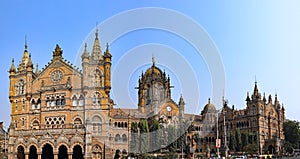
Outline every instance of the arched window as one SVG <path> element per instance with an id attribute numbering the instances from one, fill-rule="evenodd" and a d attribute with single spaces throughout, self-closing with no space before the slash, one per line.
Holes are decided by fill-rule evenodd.
<path id="1" fill-rule="evenodd" d="M 17 95 L 23 95 L 25 92 L 25 83 L 23 79 L 19 80 L 16 87 Z"/>
<path id="2" fill-rule="evenodd" d="M 51 103 L 50 99 L 48 98 L 50 97 L 47 97 L 46 102 L 47 107 L 50 107 Z"/>
<path id="3" fill-rule="evenodd" d="M 72 106 L 77 106 L 77 99 L 75 95 L 72 97 Z"/>
<path id="4" fill-rule="evenodd" d="M 39 129 L 39 122 L 36 120 L 34 120 L 32 124 L 32 129 Z"/>
<path id="5" fill-rule="evenodd" d="M 39 99 L 37 100 L 36 109 L 40 109 L 41 104 L 41 100 Z"/>
<path id="6" fill-rule="evenodd" d="M 94 132 L 98 133 L 102 131 L 102 120 L 99 116 L 95 116 L 92 118 L 93 130 Z"/>
<path id="7" fill-rule="evenodd" d="M 51 99 L 51 106 L 55 106 L 55 100 L 53 96 Z"/>
<path id="8" fill-rule="evenodd" d="M 61 101 L 60 101 L 59 97 L 57 97 L 56 102 L 56 106 L 60 106 L 61 105 Z"/>
<path id="9" fill-rule="evenodd" d="M 22 127 L 25 126 L 25 118 L 21 118 L 21 125 Z"/>
<path id="10" fill-rule="evenodd" d="M 94 106 L 95 105 L 100 106 L 101 101 L 101 97 L 99 92 L 96 92 L 93 96 L 92 101 Z"/>
<path id="11" fill-rule="evenodd" d="M 36 109 L 36 104 L 34 98 L 31 103 L 32 105 L 32 109 Z"/>
<path id="12" fill-rule="evenodd" d="M 118 133 L 115 137 L 115 141 L 118 142 L 120 142 L 121 138 L 119 134 Z"/>
<path id="13" fill-rule="evenodd" d="M 80 128 L 82 124 L 82 122 L 80 118 L 76 118 L 74 121 L 74 127 L 76 128 Z"/>
<path id="14" fill-rule="evenodd" d="M 127 137 L 124 133 L 122 136 L 122 140 L 123 142 L 127 142 Z"/>
<path id="15" fill-rule="evenodd" d="M 79 106 L 84 106 L 84 102 L 85 104 L 84 99 L 83 95 L 80 95 L 79 100 Z"/>
<path id="16" fill-rule="evenodd" d="M 62 106 L 65 106 L 65 97 L 63 95 L 60 100 Z"/>

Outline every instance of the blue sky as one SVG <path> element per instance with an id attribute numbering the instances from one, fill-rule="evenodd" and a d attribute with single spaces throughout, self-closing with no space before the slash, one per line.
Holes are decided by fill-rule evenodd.
<path id="1" fill-rule="evenodd" d="M 63 57 L 75 64 L 82 49 L 82 43 L 87 42 L 91 47 L 91 38 L 97 21 L 100 25 L 115 15 L 129 10 L 146 7 L 152 7 L 170 9 L 186 16 L 201 25 L 213 41 L 219 52 L 224 68 L 226 80 L 224 93 L 230 105 L 234 104 L 237 109 L 245 108 L 245 98 L 248 91 L 252 93 L 256 75 L 260 92 L 275 95 L 276 91 L 280 101 L 286 107 L 286 118 L 300 120 L 299 114 L 300 110 L 298 99 L 300 87 L 300 47 L 300 13 L 298 1 L 228 1 L 224 2 L 210 1 L 143 1 L 138 0 L 134 1 L 51 1 L 43 2 L 30 0 L 26 1 L 10 1 L 2 2 L 0 9 L 1 28 L 0 33 L 1 58 L 0 73 L 1 105 L 0 120 L 5 121 L 5 125 L 9 125 L 10 104 L 8 99 L 9 75 L 7 71 L 11 64 L 11 59 L 15 58 L 16 66 L 21 59 L 24 47 L 24 36 L 27 35 L 29 49 L 34 63 L 38 63 L 40 69 L 51 60 L 54 47 L 58 43 L 64 51 Z M 157 65 L 163 68 L 172 77 L 171 81 L 174 86 L 173 93 L 173 99 L 177 102 L 181 93 L 185 99 L 188 113 L 200 113 L 208 98 L 212 96 L 212 80 L 211 73 L 205 60 L 186 39 L 166 31 L 154 29 L 143 29 L 130 32 L 121 36 L 112 43 L 101 37 L 104 33 L 100 31 L 101 46 L 103 51 L 106 42 L 111 43 L 111 52 L 113 56 L 113 77 L 117 78 L 113 83 L 113 95 L 118 107 L 134 107 L 137 93 L 133 86 L 137 86 L 137 79 L 141 72 L 151 65 L 151 56 L 155 55 Z M 126 71 L 126 62 L 131 63 L 141 61 L 139 65 L 134 70 Z M 126 90 L 116 88 L 119 78 L 128 83 Z M 130 95 L 121 99 L 116 92 Z M 184 71 L 191 73 L 192 76 L 181 76 Z M 124 23 L 136 24 L 134 20 L 130 19 Z M 183 67 L 175 67 L 184 63 L 188 71 Z M 190 86 L 188 80 L 197 84 Z M 195 101 L 195 93 L 200 102 Z M 189 93 L 188 89 L 195 89 Z M 123 72 L 122 76 L 116 73 Z M 186 24 L 181 24 L 184 29 Z M 175 56 L 169 56 L 172 52 Z M 152 45 L 156 49 L 151 49 Z M 193 34 L 193 30 L 189 31 Z"/>

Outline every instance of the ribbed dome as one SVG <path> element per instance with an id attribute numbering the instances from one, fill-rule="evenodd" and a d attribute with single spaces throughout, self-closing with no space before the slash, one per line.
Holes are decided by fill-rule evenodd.
<path id="1" fill-rule="evenodd" d="M 162 72 L 159 68 L 153 65 L 152 67 L 148 68 L 146 72 L 145 73 L 145 77 L 147 77 L 153 74 L 154 75 L 161 77 L 163 73 Z"/>
<path id="2" fill-rule="evenodd" d="M 216 109 L 214 105 L 210 103 L 210 99 L 209 97 L 208 102 L 205 106 L 201 113 L 201 114 L 210 113 L 215 113 L 216 111 Z"/>

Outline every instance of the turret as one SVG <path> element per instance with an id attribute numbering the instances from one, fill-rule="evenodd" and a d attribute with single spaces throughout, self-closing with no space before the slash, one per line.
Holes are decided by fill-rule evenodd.
<path id="1" fill-rule="evenodd" d="M 14 63 L 14 59 L 13 57 L 11 66 L 9 70 L 10 75 L 14 75 L 16 73 L 16 69 Z"/>
<path id="2" fill-rule="evenodd" d="M 83 87 L 87 87 L 89 86 L 88 73 L 88 69 L 90 58 L 89 52 L 87 50 L 87 43 L 85 43 L 84 50 L 81 57 L 82 59 L 82 72 L 83 70 L 82 79 L 82 85 Z"/>
<path id="3" fill-rule="evenodd" d="M 15 81 L 15 77 L 16 71 L 14 63 L 14 59 L 12 59 L 12 63 L 10 69 L 9 68 L 10 77 L 9 75 L 10 81 L 9 96 L 12 97 L 10 96 L 14 96 L 14 91 L 15 93 L 14 89 Z"/>
<path id="4" fill-rule="evenodd" d="M 104 85 L 105 89 L 105 92 L 109 95 L 111 87 L 111 60 L 112 56 L 109 50 L 109 46 L 107 42 L 106 49 L 106 50 L 104 54 L 104 72 L 105 76 L 104 74 L 105 78 L 104 76 L 105 81 Z"/>
<path id="5" fill-rule="evenodd" d="M 179 107 L 179 114 L 181 118 L 183 118 L 184 112 L 185 103 L 183 98 L 181 94 L 178 105 Z"/>

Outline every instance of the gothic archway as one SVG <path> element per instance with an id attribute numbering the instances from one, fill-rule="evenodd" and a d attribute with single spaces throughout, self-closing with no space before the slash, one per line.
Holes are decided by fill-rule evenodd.
<path id="1" fill-rule="evenodd" d="M 67 148 L 65 145 L 61 145 L 59 148 L 59 150 L 58 159 L 68 159 L 68 155 Z"/>
<path id="2" fill-rule="evenodd" d="M 25 159 L 25 154 L 24 147 L 22 146 L 18 146 L 17 151 L 17 159 Z"/>
<path id="3" fill-rule="evenodd" d="M 37 148 L 36 147 L 32 145 L 31 147 L 30 145 L 29 154 L 29 159 L 38 159 L 37 150 Z"/>
<path id="4" fill-rule="evenodd" d="M 268 148 L 268 153 L 271 154 L 275 154 L 275 147 L 273 145 L 269 145 Z"/>
<path id="5" fill-rule="evenodd" d="M 53 147 L 49 144 L 48 143 L 44 145 L 42 149 L 42 159 L 54 159 L 53 151 Z"/>
<path id="6" fill-rule="evenodd" d="M 72 159 L 83 159 L 82 148 L 80 145 L 76 145 L 75 147 L 74 145 L 73 152 Z"/>

